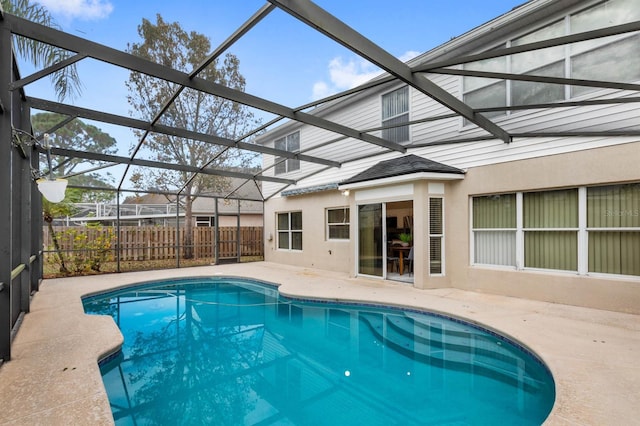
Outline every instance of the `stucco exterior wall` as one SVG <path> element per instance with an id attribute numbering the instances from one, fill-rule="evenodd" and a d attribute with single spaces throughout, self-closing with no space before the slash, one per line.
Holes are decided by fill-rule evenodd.
<path id="1" fill-rule="evenodd" d="M 240 226 L 259 227 L 263 225 L 263 216 L 260 214 L 242 214 L 240 217 Z M 224 227 L 233 227 L 237 226 L 237 216 L 229 216 L 219 215 L 219 226 Z"/>
<path id="2" fill-rule="evenodd" d="M 348 206 L 348 198 L 342 195 L 340 191 L 334 190 L 333 191 L 321 192 L 297 196 L 273 198 L 264 204 L 265 260 L 273 262 L 338 271 L 347 272 L 354 261 L 353 256 L 356 247 L 352 243 L 354 239 L 328 241 L 325 235 L 325 212 L 327 208 Z M 289 211 L 302 211 L 303 243 L 303 251 L 291 250 L 279 250 L 277 244 L 276 213 Z M 351 226 L 353 236 L 354 221 Z"/>
<path id="3" fill-rule="evenodd" d="M 640 181 L 640 142 L 563 154 L 553 155 L 468 169 L 464 180 L 437 183 L 435 187 L 432 180 L 412 182 L 413 193 L 414 237 L 415 256 L 414 269 L 414 287 L 425 289 L 449 287 L 537 300 L 625 312 L 640 313 L 640 278 L 579 275 L 575 272 L 536 271 L 473 265 L 470 258 L 471 225 L 470 220 L 470 198 L 475 195 L 621 183 Z M 298 196 L 274 198 L 265 203 L 265 260 L 274 262 L 345 272 L 356 276 L 357 237 L 357 213 L 355 191 L 345 197 L 338 189 Z M 428 231 L 428 200 L 430 196 L 444 196 L 444 255 L 445 275 L 430 277 L 428 267 L 429 252 Z M 276 212 L 303 211 L 303 251 L 294 251 L 277 249 Z M 326 208 L 351 207 L 351 237 L 349 241 L 328 241 L 325 235 Z M 393 185 L 376 191 L 381 196 L 362 202 L 399 201 L 393 195 Z M 432 190 L 444 185 L 444 195 Z"/>
<path id="4" fill-rule="evenodd" d="M 462 289 L 581 306 L 625 312 L 640 313 L 640 277 L 626 277 L 580 276 L 574 272 L 547 272 L 506 269 L 484 266 L 472 266 L 470 259 L 470 197 L 474 195 L 508 192 L 610 184 L 636 181 L 640 181 L 640 142 L 550 156 L 469 169 L 463 181 L 449 183 L 447 187 L 446 238 L 447 273 L 451 286 Z"/>

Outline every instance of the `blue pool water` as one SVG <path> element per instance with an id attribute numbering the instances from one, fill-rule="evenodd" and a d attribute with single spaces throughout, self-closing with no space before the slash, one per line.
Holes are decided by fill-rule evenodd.
<path id="1" fill-rule="evenodd" d="M 291 300 L 279 296 L 277 288 L 254 281 L 231 278 L 202 278 L 165 281 L 86 298 L 84 302 L 86 313 L 112 315 L 125 337 L 121 352 L 100 365 L 116 425 L 351 425 L 540 425 L 547 416 L 555 399 L 554 381 L 545 366 L 531 354 L 503 338 L 463 322 L 420 312 L 375 306 Z"/>

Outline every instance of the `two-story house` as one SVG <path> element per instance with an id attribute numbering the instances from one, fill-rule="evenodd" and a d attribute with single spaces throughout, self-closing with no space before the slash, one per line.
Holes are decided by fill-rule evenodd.
<path id="1" fill-rule="evenodd" d="M 420 289 L 455 288 L 599 308 L 640 313 L 640 106 L 636 91 L 640 90 L 640 7 L 638 0 L 579 1 L 533 0 L 424 54 L 380 76 L 364 89 L 325 103 L 307 113 L 337 127 L 290 121 L 260 137 L 259 144 L 326 160 L 317 162 L 264 155 L 263 173 L 295 180 L 295 185 L 264 182 L 265 261 L 346 272 L 354 277 L 363 276 L 407 282 Z"/>

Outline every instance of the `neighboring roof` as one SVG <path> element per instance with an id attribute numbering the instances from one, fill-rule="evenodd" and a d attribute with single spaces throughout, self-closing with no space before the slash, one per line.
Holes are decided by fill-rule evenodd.
<path id="1" fill-rule="evenodd" d="M 463 170 L 411 154 L 404 156 L 380 162 L 370 168 L 365 170 L 342 182 L 341 185 L 380 179 L 416 173 L 436 173 L 459 174 L 466 174 Z"/>
<path id="2" fill-rule="evenodd" d="M 257 182 L 250 182 L 243 184 L 245 180 L 238 178 L 227 178 L 228 188 L 218 193 L 207 193 L 195 199 L 192 207 L 194 213 L 214 212 L 218 200 L 218 213 L 233 213 L 237 212 L 237 205 L 236 200 L 240 200 L 240 208 L 242 213 L 255 213 L 262 214 L 262 195 Z M 176 195 L 166 194 L 146 193 L 148 194 L 127 197 L 122 204 L 157 205 L 161 205 L 175 203 Z"/>
<path id="3" fill-rule="evenodd" d="M 213 197 L 233 199 L 254 200 L 262 200 L 262 196 L 260 186 L 261 182 L 248 182 L 244 179 L 235 177 L 225 177 L 218 192 L 206 191 L 201 194 L 203 198 L 208 197 Z M 156 192 L 152 191 L 146 194 L 144 190 L 139 191 L 144 195 L 135 195 L 126 197 L 123 204 L 165 204 L 169 202 L 175 202 L 175 195 L 168 192 L 164 193 L 160 191 Z M 243 169 L 246 172 L 255 172 L 255 169 Z M 235 169 L 239 171 L 242 169 Z"/>

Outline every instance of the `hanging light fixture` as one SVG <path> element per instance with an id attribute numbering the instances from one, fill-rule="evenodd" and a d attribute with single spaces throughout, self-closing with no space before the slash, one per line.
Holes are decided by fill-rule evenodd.
<path id="1" fill-rule="evenodd" d="M 47 178 L 41 178 L 36 181 L 40 192 L 41 192 L 45 199 L 53 203 L 60 203 L 65 197 L 65 193 L 68 182 L 67 180 L 62 178 L 54 179 L 52 170 L 51 157 L 50 135 L 46 133 L 42 136 L 44 141 L 43 146 L 46 152 L 49 173 Z"/>

